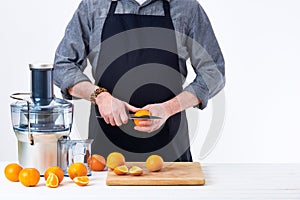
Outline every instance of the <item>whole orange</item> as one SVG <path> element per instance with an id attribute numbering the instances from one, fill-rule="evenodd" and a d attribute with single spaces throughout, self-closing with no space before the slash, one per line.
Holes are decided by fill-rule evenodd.
<path id="1" fill-rule="evenodd" d="M 50 173 L 51 173 L 55 174 L 58 178 L 59 179 L 59 183 L 61 183 L 64 178 L 64 173 L 62 169 L 60 167 L 56 166 L 51 166 L 53 167 L 50 167 L 46 170 L 44 174 L 44 175 L 46 181 L 48 177 Z"/>
<path id="2" fill-rule="evenodd" d="M 21 183 L 25 186 L 30 187 L 36 186 L 38 183 L 40 179 L 40 174 L 38 170 L 34 168 L 25 168 L 21 170 L 19 174 L 19 179 Z"/>
<path id="3" fill-rule="evenodd" d="M 8 164 L 5 168 L 4 172 L 7 179 L 14 182 L 18 182 L 19 180 L 19 174 L 22 169 L 23 169 L 20 165 L 15 163 L 10 163 L 12 164 Z"/>
<path id="4" fill-rule="evenodd" d="M 106 161 L 104 157 L 100 155 L 96 154 L 93 154 L 92 156 L 88 158 L 88 165 L 92 171 L 100 171 L 104 170 L 104 169 L 106 165 Z"/>
<path id="5" fill-rule="evenodd" d="M 163 164 L 164 162 L 161 156 L 157 155 L 152 155 L 148 157 L 146 161 L 146 166 L 148 170 L 154 172 L 159 171 L 163 168 Z"/>
<path id="6" fill-rule="evenodd" d="M 109 154 L 107 158 L 107 165 L 110 169 L 114 170 L 113 169 L 117 167 L 125 164 L 125 158 L 121 153 L 117 152 L 113 152 Z"/>
<path id="7" fill-rule="evenodd" d="M 148 110 L 140 110 L 138 111 L 133 115 L 137 117 L 144 116 L 150 116 L 150 111 Z M 143 126 L 138 123 L 142 120 L 138 119 L 134 119 L 134 124 L 137 126 Z"/>
<path id="8" fill-rule="evenodd" d="M 87 176 L 88 171 L 86 166 L 82 163 L 78 162 L 77 163 L 73 163 L 68 169 L 68 173 L 69 177 L 73 180 L 73 178 L 80 176 Z"/>

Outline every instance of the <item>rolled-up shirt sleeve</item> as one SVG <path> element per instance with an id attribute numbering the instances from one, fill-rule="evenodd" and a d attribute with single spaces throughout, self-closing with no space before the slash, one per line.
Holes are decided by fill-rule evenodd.
<path id="1" fill-rule="evenodd" d="M 55 54 L 54 67 L 54 82 L 61 90 L 63 97 L 67 99 L 71 99 L 73 97 L 68 93 L 68 89 L 80 82 L 85 81 L 90 81 L 89 79 L 83 72 L 87 65 L 87 60 L 86 60 L 88 48 L 89 34 L 90 30 L 88 16 L 88 8 L 86 4 L 82 1 L 73 16 L 66 29 L 65 34 L 57 49 Z"/>
<path id="2" fill-rule="evenodd" d="M 202 102 L 197 106 L 201 109 L 203 109 L 207 106 L 208 100 L 218 93 L 225 85 L 225 64 L 223 56 L 210 22 L 206 14 L 200 5 L 194 7 L 191 20 L 190 20 L 188 33 L 187 46 L 188 51 L 192 66 L 196 74 L 196 78 L 183 90 L 193 93 Z"/>

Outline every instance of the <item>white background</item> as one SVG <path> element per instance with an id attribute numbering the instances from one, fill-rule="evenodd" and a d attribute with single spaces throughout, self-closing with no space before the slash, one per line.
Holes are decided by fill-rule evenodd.
<path id="1" fill-rule="evenodd" d="M 298 60 L 300 41 L 300 15 L 299 11 L 300 4 L 298 0 L 288 0 L 284 1 L 274 0 L 200 0 L 212 23 L 225 57 L 227 82 L 225 90 L 226 100 L 226 118 L 221 137 L 214 151 L 201 162 L 266 162 L 283 163 L 287 162 L 300 163 L 300 130 L 299 119 L 300 107 L 299 80 L 300 66 Z M 9 95 L 14 92 L 29 91 L 30 75 L 28 67 L 29 63 L 43 62 L 52 63 L 56 48 L 63 36 L 65 28 L 80 1 L 76 0 L 22 0 L 10 1 L 0 1 L 0 56 L 1 60 L 0 87 L 1 95 L 0 114 L 0 135 L 0 161 L 12 161 L 17 160 L 17 141 L 12 129 L 10 117 L 10 100 Z M 211 103 L 205 111 L 192 110 L 191 113 L 199 112 L 200 118 L 198 122 L 197 138 L 192 140 L 194 159 L 199 159 L 199 152 L 209 124 L 212 110 Z M 75 123 L 74 134 L 79 133 L 84 137 L 87 133 L 85 128 L 87 120 L 88 112 L 78 108 L 75 114 Z M 76 122 L 80 118 L 80 124 Z"/>

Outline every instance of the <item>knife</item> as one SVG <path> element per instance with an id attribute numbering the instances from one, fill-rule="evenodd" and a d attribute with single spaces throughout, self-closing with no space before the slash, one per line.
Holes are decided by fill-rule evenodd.
<path id="1" fill-rule="evenodd" d="M 161 117 L 155 116 L 141 115 L 143 116 L 134 116 L 134 114 L 129 114 L 128 117 L 130 119 L 134 119 L 149 120 L 153 120 L 162 119 Z M 102 116 L 96 115 L 96 118 L 103 118 Z"/>

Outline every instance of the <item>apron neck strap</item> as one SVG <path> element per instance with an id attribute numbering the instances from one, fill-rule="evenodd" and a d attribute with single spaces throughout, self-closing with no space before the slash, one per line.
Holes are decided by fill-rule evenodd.
<path id="1" fill-rule="evenodd" d="M 163 4 L 164 12 L 166 17 L 170 17 L 171 16 L 170 13 L 170 5 L 169 0 L 163 0 Z"/>
<path id="2" fill-rule="evenodd" d="M 163 5 L 164 11 L 166 17 L 170 17 L 171 16 L 170 13 L 170 7 L 169 0 L 161 0 L 163 1 Z M 118 0 L 112 0 L 111 5 L 109 11 L 110 12 L 107 14 L 112 15 L 116 12 L 115 11 L 117 6 Z"/>
<path id="3" fill-rule="evenodd" d="M 115 11 L 117 6 L 118 0 L 112 0 L 109 11 L 109 13 L 107 14 L 112 15 L 116 12 Z"/>

